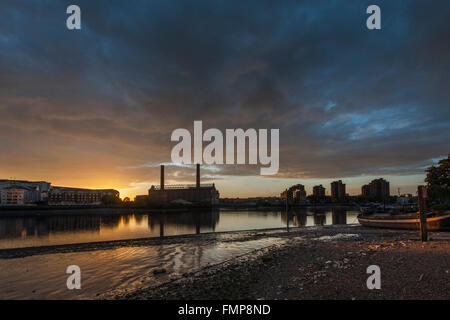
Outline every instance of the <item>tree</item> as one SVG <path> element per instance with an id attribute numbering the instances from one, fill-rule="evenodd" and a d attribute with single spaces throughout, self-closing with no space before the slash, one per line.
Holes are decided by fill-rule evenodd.
<path id="1" fill-rule="evenodd" d="M 123 200 L 123 202 L 130 202 L 130 198 L 129 197 L 125 197 Z"/>
<path id="2" fill-rule="evenodd" d="M 442 203 L 448 202 L 450 198 L 450 153 L 447 159 L 443 159 L 438 162 L 438 166 L 431 166 L 426 170 L 427 176 L 425 180 L 428 186 L 428 197 L 432 200 L 437 200 Z"/>
<path id="3" fill-rule="evenodd" d="M 105 205 L 114 205 L 121 204 L 121 202 L 122 202 L 120 198 L 112 195 L 104 195 L 101 199 L 102 204 Z"/>

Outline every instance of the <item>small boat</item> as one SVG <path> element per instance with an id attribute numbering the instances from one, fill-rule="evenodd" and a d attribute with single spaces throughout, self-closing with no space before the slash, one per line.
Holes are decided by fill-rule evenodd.
<path id="1" fill-rule="evenodd" d="M 408 213 L 417 213 L 418 209 L 417 204 L 396 204 L 394 207 L 395 211 L 397 212 L 401 212 L 405 214 Z"/>
<path id="2" fill-rule="evenodd" d="M 376 209 L 382 205 L 378 203 L 374 203 L 370 202 L 371 203 L 366 203 L 366 204 L 359 207 L 359 209 L 362 214 L 366 214 L 366 215 L 375 213 L 378 210 Z"/>
<path id="3" fill-rule="evenodd" d="M 378 213 L 393 213 L 397 211 L 395 207 L 391 205 L 383 205 L 376 203 L 370 203 L 363 206 L 359 207 L 360 212 L 365 215 L 368 215 Z"/>
<path id="4" fill-rule="evenodd" d="M 419 219 L 417 213 L 410 215 L 369 215 L 371 216 L 359 214 L 357 218 L 359 222 L 362 226 L 382 228 L 403 229 L 418 230 L 420 225 Z M 446 212 L 438 215 L 433 213 L 428 213 L 426 219 L 427 225 L 427 231 L 437 231 L 450 230 L 450 212 Z"/>

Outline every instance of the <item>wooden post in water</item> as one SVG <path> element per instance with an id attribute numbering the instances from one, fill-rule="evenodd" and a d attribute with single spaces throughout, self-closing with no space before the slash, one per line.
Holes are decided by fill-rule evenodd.
<path id="1" fill-rule="evenodd" d="M 286 189 L 286 209 L 287 225 L 287 232 L 289 232 L 289 212 L 288 197 L 288 193 Z"/>
<path id="2" fill-rule="evenodd" d="M 426 212 L 427 208 L 426 203 L 427 194 L 427 190 L 426 186 L 418 186 L 418 201 L 419 211 L 418 215 L 420 223 L 420 233 L 421 241 L 424 242 L 428 241 L 428 237 L 426 223 Z"/>
<path id="3" fill-rule="evenodd" d="M 160 220 L 160 237 L 164 237 L 164 229 L 166 222 L 166 217 L 167 216 L 163 215 Z"/>

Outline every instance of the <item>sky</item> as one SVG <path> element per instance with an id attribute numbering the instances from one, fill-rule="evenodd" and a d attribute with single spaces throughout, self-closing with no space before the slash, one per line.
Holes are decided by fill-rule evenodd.
<path id="1" fill-rule="evenodd" d="M 0 5 L 0 179 L 44 180 L 59 186 L 118 189 L 123 197 L 146 193 L 151 184 L 159 184 L 159 163 L 171 163 L 171 151 L 176 143 L 169 140 L 174 129 L 185 128 L 192 132 L 194 120 L 201 120 L 204 128 L 280 129 L 280 165 L 278 175 L 260 176 L 259 165 L 215 165 L 202 167 L 202 181 L 215 183 L 222 197 L 274 196 L 295 183 L 303 183 L 309 194 L 315 184 L 324 184 L 329 195 L 331 181 L 339 179 L 346 183 L 348 194 L 359 194 L 361 185 L 381 176 L 391 182 L 391 194 L 413 192 L 424 180 L 424 169 L 449 154 L 450 88 L 450 3 L 446 1 L 283 1 L 186 0 L 142 1 L 73 0 L 69 1 L 1 0 Z M 167 165 L 165 183 L 191 183 L 195 181 L 195 168 Z M 67 30 L 66 7 L 76 3 L 81 9 L 82 30 Z M 381 8 L 381 30 L 368 30 L 366 8 L 374 3 Z"/>

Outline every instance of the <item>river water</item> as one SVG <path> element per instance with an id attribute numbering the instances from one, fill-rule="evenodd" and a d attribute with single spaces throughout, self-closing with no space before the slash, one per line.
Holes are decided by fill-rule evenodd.
<path id="1" fill-rule="evenodd" d="M 134 214 L 131 209 L 129 213 L 113 214 L 104 213 L 100 214 L 96 213 L 83 214 L 83 211 L 53 215 L 47 214 L 10 217 L 0 217 L 0 249 L 91 242 L 140 238 L 230 231 L 287 227 L 287 214 L 283 211 L 242 211 L 216 210 L 201 212 L 170 213 L 164 214 L 139 212 Z M 358 224 L 357 217 L 358 212 L 352 209 L 340 208 L 300 208 L 289 210 L 289 226 L 308 226 L 346 224 Z"/>
<path id="2" fill-rule="evenodd" d="M 0 299 L 91 299 L 110 290 L 127 290 L 144 286 L 154 286 L 181 277 L 184 273 L 199 270 L 210 265 L 216 264 L 263 247 L 282 244 L 284 240 L 276 238 L 240 241 L 220 241 L 230 236 L 225 233 L 219 235 L 219 241 L 203 243 L 188 240 L 182 243 L 129 247 L 81 252 L 44 254 L 12 259 L 0 259 Z M 286 212 L 274 211 L 216 211 L 206 212 L 155 214 L 138 213 L 116 214 L 66 214 L 0 218 L 0 249 L 112 240 L 212 232 L 286 227 L 288 219 Z M 308 209 L 294 210 L 289 213 L 289 226 L 311 226 L 337 224 L 357 224 L 356 211 L 339 208 L 327 209 Z M 65 271 L 69 265 L 78 265 L 82 272 L 80 290 L 68 290 L 66 284 L 68 276 Z M 167 272 L 159 275 L 152 274 L 155 268 L 164 268 Z"/>

